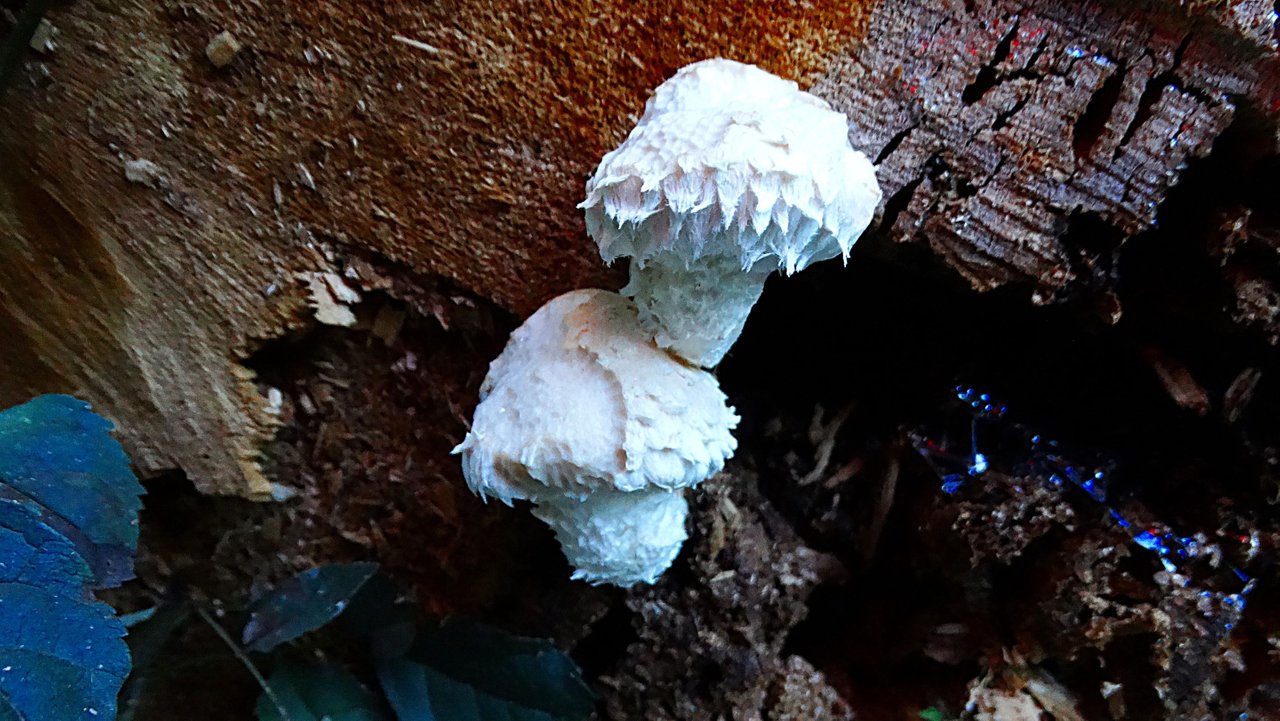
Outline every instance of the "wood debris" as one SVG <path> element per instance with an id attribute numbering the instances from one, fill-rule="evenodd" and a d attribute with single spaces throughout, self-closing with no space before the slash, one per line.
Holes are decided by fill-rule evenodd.
<path id="1" fill-rule="evenodd" d="M 433 45 L 397 34 L 392 36 L 393 40 L 423 51 L 434 56 L 441 54 L 441 50 Z"/>
<path id="2" fill-rule="evenodd" d="M 52 53 L 56 47 L 54 39 L 58 31 L 47 19 L 41 19 L 29 42 L 30 49 L 42 54 Z"/>
<path id="3" fill-rule="evenodd" d="M 1256 387 L 1262 375 L 1260 368 L 1250 367 L 1241 371 L 1229 386 L 1224 396 L 1222 412 L 1227 422 L 1234 424 L 1239 418 L 1252 399 Z"/>
<path id="4" fill-rule="evenodd" d="M 136 159 L 125 162 L 124 167 L 125 178 L 130 182 L 147 186 L 153 188 L 157 188 L 161 186 L 164 176 L 160 167 L 152 161 L 145 159 Z"/>
<path id="5" fill-rule="evenodd" d="M 799 485 L 804 486 L 812 484 L 822 478 L 830 463 L 840 429 L 848 419 L 853 409 L 853 404 L 849 403 L 836 412 L 831 421 L 824 425 L 821 420 L 824 412 L 820 405 L 815 408 L 815 415 L 811 424 L 810 433 L 810 440 L 816 444 L 815 467 L 799 481 Z"/>
<path id="6" fill-rule="evenodd" d="M 389 303 L 380 308 L 374 318 L 370 332 L 389 346 L 394 344 L 404 324 L 407 315 L 405 311 L 398 309 Z"/>
<path id="7" fill-rule="evenodd" d="M 205 52 L 207 58 L 216 68 L 224 68 L 232 62 L 242 49 L 241 45 L 234 35 L 229 31 L 223 31 L 211 39 L 206 47 Z"/>
<path id="8" fill-rule="evenodd" d="M 1206 414 L 1210 408 L 1210 402 L 1207 392 L 1195 379 L 1188 368 L 1180 362 L 1154 347 L 1145 349 L 1143 355 L 1172 399 L 1181 407 L 1191 410 L 1200 415 Z"/>
<path id="9" fill-rule="evenodd" d="M 315 311 L 315 319 L 323 324 L 344 327 L 353 327 L 356 323 L 356 316 L 349 306 L 361 302 L 359 293 L 346 284 L 340 275 L 330 272 L 313 272 L 300 274 L 300 279 L 307 283 L 310 294 L 309 302 Z"/>

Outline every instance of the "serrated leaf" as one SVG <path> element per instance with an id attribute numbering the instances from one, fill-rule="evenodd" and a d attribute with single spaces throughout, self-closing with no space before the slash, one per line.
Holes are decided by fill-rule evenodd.
<path id="1" fill-rule="evenodd" d="M 400 721 L 579 721 L 591 715 L 596 699 L 573 661 L 546 640 L 513 636 L 493 628 L 472 622 L 452 621 L 421 632 L 406 657 L 378 660 L 378 674 L 385 693 Z"/>
<path id="2" fill-rule="evenodd" d="M 0 499 L 0 583 L 16 583 L 37 586 L 69 596 L 84 596 L 92 580 L 92 572 L 69 540 L 42 521 L 40 512 L 29 504 L 10 499 Z"/>
<path id="3" fill-rule="evenodd" d="M 354 563 L 322 566 L 301 573 L 285 581 L 253 602 L 250 619 L 243 632 L 243 643 L 254 651 L 265 652 L 326 624 L 342 612 L 361 588 L 377 571 L 377 563 Z"/>
<path id="4" fill-rule="evenodd" d="M 67 596 L 24 584 L 0 583 L 0 689 L 18 718 L 28 721 L 97 720 L 114 718 L 117 694 L 130 669 L 129 652 L 123 640 L 125 628 L 113 615 L 110 607 L 99 602 Z"/>
<path id="5" fill-rule="evenodd" d="M 137 540 L 137 515 L 142 491 L 119 444 L 110 435 L 110 423 L 89 411 L 88 404 L 67 396 L 43 396 L 0 413 L 0 721 L 101 721 L 115 717 L 118 693 L 131 665 L 122 625 L 110 607 L 93 599 L 90 589 L 116 585 L 132 576 Z"/>
<path id="6" fill-rule="evenodd" d="M 0 412 L 0 498 L 21 502 L 40 512 L 42 522 L 71 541 L 94 573 L 97 587 L 112 587 L 132 578 L 138 535 L 137 516 L 144 491 L 131 470 L 126 454 L 110 433 L 111 423 L 90 411 L 88 403 L 66 395 L 48 395 Z"/>
<path id="7" fill-rule="evenodd" d="M 377 698 L 365 688 L 347 670 L 331 665 L 307 666 L 282 662 L 267 681 L 275 696 L 275 702 L 265 692 L 259 699 L 256 710 L 259 721 L 284 721 L 276 702 L 280 703 L 288 714 L 289 721 L 382 721 L 384 717 Z"/>

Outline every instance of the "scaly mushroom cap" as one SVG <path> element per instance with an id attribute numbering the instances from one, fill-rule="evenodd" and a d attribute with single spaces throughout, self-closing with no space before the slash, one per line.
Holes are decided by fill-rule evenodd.
<path id="1" fill-rule="evenodd" d="M 458 447 L 467 483 L 474 492 L 510 503 L 514 498 L 554 504 L 559 497 L 581 499 L 598 488 L 630 492 L 648 488 L 675 489 L 694 485 L 720 470 L 737 447 L 731 432 L 739 421 L 712 375 L 684 364 L 658 348 L 639 324 L 634 304 L 616 293 L 600 290 L 579 290 L 559 296 L 542 307 L 513 333 L 507 346 L 491 366 L 482 388 L 470 433 Z"/>
<path id="2" fill-rule="evenodd" d="M 606 262 L 629 255 L 640 268 L 662 252 L 676 252 L 688 266 L 706 255 L 731 256 L 745 270 L 770 257 L 789 275 L 814 262 L 846 254 L 870 221 L 882 195 L 871 162 L 848 144 L 847 117 L 791 82 L 752 66 L 724 59 L 711 59 L 686 66 L 655 90 L 640 121 L 620 147 L 605 156 L 586 187 L 587 199 L 583 202 L 588 232 L 597 242 Z"/>

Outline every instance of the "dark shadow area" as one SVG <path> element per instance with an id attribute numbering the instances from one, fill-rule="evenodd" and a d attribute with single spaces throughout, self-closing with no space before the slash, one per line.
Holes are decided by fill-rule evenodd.
<path id="1" fill-rule="evenodd" d="M 809 619 L 794 630 L 788 647 L 823 669 L 857 710 L 874 715 L 876 693 L 951 706 L 992 657 L 1016 648 L 1082 697 L 1081 708 L 1107 715 L 1108 703 L 1123 703 L 1130 719 L 1162 718 L 1168 712 L 1151 689 L 1163 682 L 1176 702 L 1234 709 L 1254 686 L 1239 680 L 1276 673 L 1275 661 L 1255 652 L 1277 604 L 1264 581 L 1227 649 L 1243 648 L 1258 671 L 1227 676 L 1222 658 L 1206 666 L 1175 658 L 1175 677 L 1165 678 L 1151 659 L 1155 632 L 1078 610 L 1073 594 L 1086 592 L 1073 567 L 1094 564 L 1106 602 L 1140 615 L 1158 604 L 1189 614 L 1158 582 L 1159 560 L 1113 520 L 1112 511 L 1158 521 L 1178 533 L 1235 542 L 1229 563 L 1246 563 L 1240 543 L 1251 531 L 1264 539 L 1248 573 L 1266 574 L 1280 518 L 1273 505 L 1280 419 L 1280 352 L 1235 314 L 1230 263 L 1250 265 L 1270 279 L 1280 264 L 1266 243 L 1277 224 L 1280 170 L 1274 150 L 1274 127 L 1243 108 L 1207 158 L 1194 162 L 1160 210 L 1156 227 L 1127 241 L 1095 215 L 1073 216 L 1063 230 L 1077 280 L 1052 305 L 1034 306 L 1029 287 L 1008 287 L 985 294 L 973 293 L 920 249 L 866 236 L 847 263 L 825 262 L 791 278 L 772 277 L 740 340 L 717 373 L 742 417 L 740 453 L 749 453 L 761 469 L 761 487 L 812 547 L 838 555 L 854 573 L 847 586 L 815 593 Z M 1008 476 L 954 499 L 939 491 L 938 463 L 927 463 L 908 447 L 891 484 L 884 468 L 907 431 L 927 428 L 946 413 L 952 389 L 958 382 L 987 392 L 1010 408 L 1002 422 L 1059 441 L 1062 454 L 1114 469 L 1101 502 L 1076 489 L 1038 491 L 1053 508 L 1038 512 L 1030 477 Z M 973 646 L 944 665 L 926 656 L 931 632 L 938 627 L 962 628 Z M 1224 255 L 1224 214 L 1247 208 L 1252 238 Z M 1235 420 L 1224 406 L 1242 370 L 1260 370 L 1260 380 Z M 1004 441 L 977 449 L 992 455 L 992 465 L 1026 472 L 1017 455 L 1036 452 Z M 820 462 L 814 448 L 825 432 L 836 434 L 830 466 L 812 486 L 801 482 Z M 1179 634 L 1218 633 L 1192 614 L 1185 628 L 1164 631 L 1176 649 Z M 1085 653 L 1088 635 L 1060 630 L 1086 621 L 1097 624 L 1100 647 Z M 1013 508 L 1008 530 L 994 520 L 964 525 L 956 514 L 995 518 Z M 1122 684 L 1122 699 L 1104 702 L 1097 691 L 1104 682 Z M 852 407 L 842 427 L 823 430 L 837 410 Z M 1222 683 L 1233 692 L 1218 702 L 1208 690 Z M 1003 532 L 1005 546 L 983 546 Z"/>
<path id="2" fill-rule="evenodd" d="M 1106 130 L 1106 126 L 1120 97 L 1127 71 L 1122 64 L 1101 85 L 1090 100 L 1083 113 L 1075 122 L 1072 135 L 1072 147 L 1077 160 L 1084 160 L 1091 157 L 1094 149 Z"/>

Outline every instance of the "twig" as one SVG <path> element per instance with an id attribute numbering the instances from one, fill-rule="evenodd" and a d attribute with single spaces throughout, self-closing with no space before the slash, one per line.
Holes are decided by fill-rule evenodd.
<path id="1" fill-rule="evenodd" d="M 815 467 L 799 481 L 799 486 L 807 486 L 821 479 L 830 463 L 839 431 L 848 419 L 854 409 L 854 402 L 849 402 L 839 410 L 825 427 L 821 426 L 821 411 L 820 406 L 814 420 L 814 427 L 811 431 L 811 435 L 820 439 L 817 445 L 815 456 Z"/>
<path id="2" fill-rule="evenodd" d="M 392 35 L 392 39 L 396 41 L 423 51 L 433 55 L 440 55 L 442 50 L 427 43 L 400 35 Z"/>
<path id="3" fill-rule="evenodd" d="M 240 646 L 214 618 L 201 605 L 193 603 L 192 606 L 197 614 L 215 633 L 228 647 L 234 655 L 250 673 L 262 689 L 264 693 L 277 709 L 281 715 L 282 721 L 293 721 L 292 716 L 263 676 Z"/>
<path id="4" fill-rule="evenodd" d="M 881 476 L 881 485 L 879 497 L 868 527 L 866 540 L 864 544 L 864 561 L 869 564 L 875 556 L 885 523 L 896 495 L 896 487 L 900 469 L 900 461 L 902 446 L 899 442 L 889 448 L 885 459 L 886 465 Z"/>

